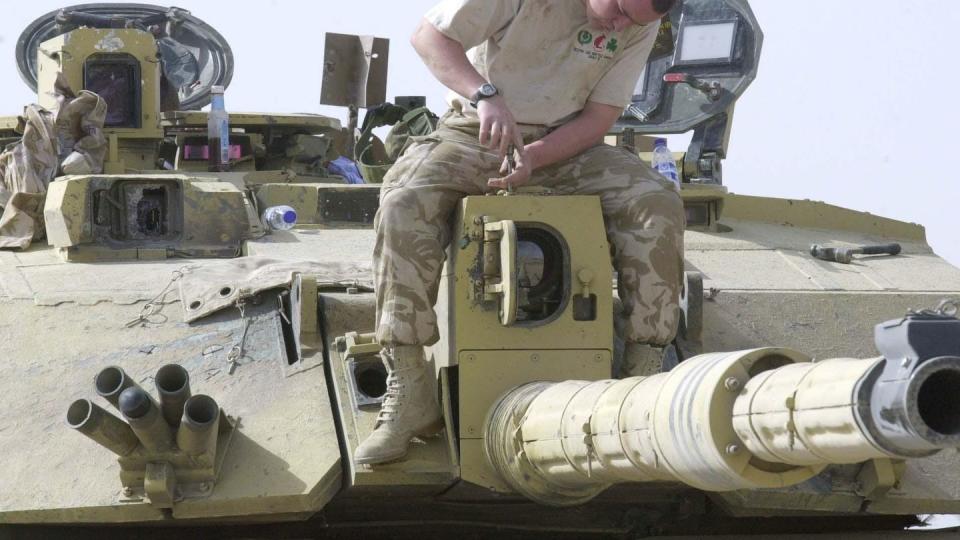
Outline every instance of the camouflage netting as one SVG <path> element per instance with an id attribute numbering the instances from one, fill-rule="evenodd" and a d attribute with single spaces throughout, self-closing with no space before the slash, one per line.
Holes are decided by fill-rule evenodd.
<path id="1" fill-rule="evenodd" d="M 21 140 L 7 147 L 0 155 L 0 248 L 28 248 L 32 241 L 44 238 L 43 207 L 48 184 L 59 174 L 88 174 L 101 172 L 107 145 L 103 129 L 107 108 L 105 101 L 92 92 L 82 91 L 77 95 L 63 85 L 57 85 L 59 108 L 53 113 L 35 104 L 25 107 L 21 122 L 23 135 Z"/>

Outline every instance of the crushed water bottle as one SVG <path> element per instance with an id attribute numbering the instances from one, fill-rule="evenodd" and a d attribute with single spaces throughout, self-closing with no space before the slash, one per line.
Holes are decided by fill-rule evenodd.
<path id="1" fill-rule="evenodd" d="M 270 230 L 288 230 L 293 228 L 297 220 L 297 212 L 291 207 L 286 205 L 270 206 L 265 209 L 261 217 L 262 222 L 265 227 Z"/>
<path id="2" fill-rule="evenodd" d="M 679 191 L 680 183 L 678 171 L 672 154 L 667 145 L 667 141 L 664 137 L 655 139 L 652 163 L 652 167 L 656 170 L 663 176 L 673 182 Z"/>

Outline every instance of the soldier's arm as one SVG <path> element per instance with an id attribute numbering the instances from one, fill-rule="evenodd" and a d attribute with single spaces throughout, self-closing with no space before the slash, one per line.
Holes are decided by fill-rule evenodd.
<path id="1" fill-rule="evenodd" d="M 480 86 L 487 82 L 472 65 L 462 44 L 440 32 L 429 21 L 423 19 L 411 39 L 411 43 L 432 74 L 445 86 L 464 97 L 469 99 Z M 480 143 L 490 148 L 496 148 L 502 158 L 511 141 L 522 147 L 522 140 L 514 118 L 501 95 L 479 101 L 477 112 L 481 123 L 479 138 Z"/>
<path id="2" fill-rule="evenodd" d="M 487 82 L 474 67 L 469 60 L 462 44 L 455 40 L 446 36 L 438 30 L 429 21 L 423 19 L 410 39 L 412 45 L 429 70 L 443 85 L 464 97 L 469 99 L 480 86 Z"/>
<path id="3" fill-rule="evenodd" d="M 515 186 L 523 185 L 528 181 L 533 170 L 556 163 L 574 156 L 589 148 L 598 144 L 623 112 L 623 108 L 589 101 L 577 117 L 556 129 L 541 139 L 525 146 L 523 166 L 518 166 L 514 173 L 498 179 L 489 179 L 488 186 L 502 188 L 509 184 Z"/>

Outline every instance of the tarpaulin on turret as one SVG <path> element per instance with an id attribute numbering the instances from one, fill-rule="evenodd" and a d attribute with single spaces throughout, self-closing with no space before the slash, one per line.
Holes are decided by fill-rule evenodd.
<path id="1" fill-rule="evenodd" d="M 107 148 L 107 140 L 103 132 L 107 108 L 106 102 L 95 93 L 86 91 L 75 94 L 68 88 L 58 84 L 57 89 L 59 107 L 54 113 L 34 104 L 25 107 L 21 122 L 23 136 L 21 140 L 11 145 L 0 154 L 0 248 L 28 248 L 32 241 L 44 238 L 43 207 L 47 186 L 60 174 L 86 174 L 102 172 L 103 163 Z"/>

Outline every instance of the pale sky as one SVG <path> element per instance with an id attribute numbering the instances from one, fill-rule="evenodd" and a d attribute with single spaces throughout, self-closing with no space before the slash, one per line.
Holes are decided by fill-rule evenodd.
<path id="1" fill-rule="evenodd" d="M 955 0 L 811 0 L 805 1 L 753 0 L 752 5 L 766 37 L 758 78 L 737 104 L 728 159 L 724 163 L 724 184 L 735 193 L 821 201 L 926 226 L 928 239 L 936 253 L 960 266 L 960 244 L 957 229 L 960 212 L 960 152 L 957 148 L 960 77 L 956 70 L 960 39 L 960 3 Z M 231 43 L 236 61 L 234 79 L 226 94 L 227 109 L 237 111 L 309 112 L 343 117 L 343 111 L 319 106 L 324 32 L 370 34 L 391 39 L 389 95 L 428 95 L 428 103 L 437 113 L 443 110 L 444 89 L 432 79 L 408 45 L 409 34 L 434 0 L 270 1 L 179 0 L 175 3 L 214 26 Z M 14 51 L 19 31 L 36 17 L 66 4 L 47 0 L 6 3 L 0 25 L 0 73 L 6 74 L 0 89 L 0 115 L 13 115 L 35 98 L 16 73 Z M 672 138 L 672 150 L 682 150 L 681 139 Z"/>

